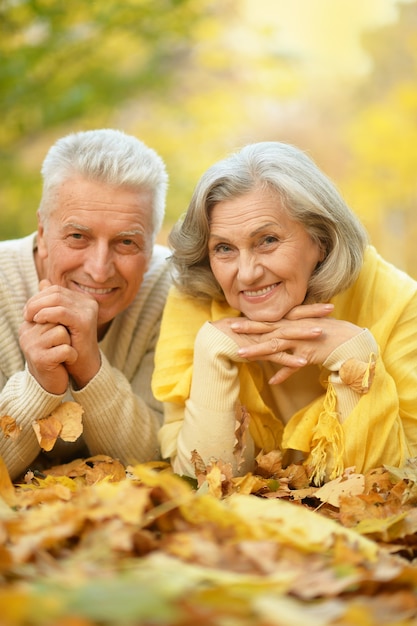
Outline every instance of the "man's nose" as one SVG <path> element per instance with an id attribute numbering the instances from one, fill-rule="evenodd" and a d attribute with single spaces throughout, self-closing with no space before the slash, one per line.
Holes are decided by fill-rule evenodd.
<path id="1" fill-rule="evenodd" d="M 87 258 L 84 264 L 84 269 L 96 283 L 103 283 L 114 275 L 115 271 L 114 261 L 111 249 L 106 245 L 97 245 L 89 249 Z"/>

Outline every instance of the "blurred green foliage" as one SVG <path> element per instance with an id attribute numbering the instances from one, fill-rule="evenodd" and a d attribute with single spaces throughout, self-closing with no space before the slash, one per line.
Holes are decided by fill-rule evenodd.
<path id="1" fill-rule="evenodd" d="M 141 93 L 153 98 L 163 98 L 175 82 L 175 69 L 181 67 L 192 47 L 194 29 L 206 6 L 205 0 L 111 0 L 86 2 L 79 0 L 2 0 L 0 6 L 0 115 L 2 128 L 0 138 L 0 169 L 2 173 L 0 225 L 1 239 L 28 233 L 35 224 L 35 213 L 40 193 L 39 167 L 45 152 L 57 135 L 84 128 L 110 125 L 112 110 Z M 34 159 L 38 167 L 33 169 Z"/>
<path id="2" fill-rule="evenodd" d="M 287 54 L 281 40 L 287 26 L 278 9 L 260 25 L 251 22 L 245 9 L 249 3 L 254 11 L 257 0 L 122 0 L 0 0 L 0 239 L 20 236 L 34 230 L 41 187 L 39 170 L 47 149 L 59 137 L 76 130 L 113 126 L 137 136 L 158 151 L 167 163 L 170 179 L 164 236 L 174 220 L 186 209 L 192 190 L 202 172 L 214 161 L 247 142 L 265 140 L 289 141 L 308 151 L 333 180 L 370 231 L 372 241 L 384 256 L 417 278 L 417 234 L 415 173 L 417 160 L 417 0 L 397 1 L 398 19 L 363 35 L 362 45 L 370 60 L 370 72 L 326 83 L 317 81 L 308 60 Z"/>

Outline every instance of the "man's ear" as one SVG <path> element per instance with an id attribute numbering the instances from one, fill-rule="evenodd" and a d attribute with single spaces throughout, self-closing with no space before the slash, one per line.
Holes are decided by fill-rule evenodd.
<path id="1" fill-rule="evenodd" d="M 39 210 L 37 213 L 38 226 L 37 229 L 37 244 L 38 254 L 40 258 L 44 259 L 47 255 L 47 249 L 45 243 L 45 227 L 42 221 Z"/>

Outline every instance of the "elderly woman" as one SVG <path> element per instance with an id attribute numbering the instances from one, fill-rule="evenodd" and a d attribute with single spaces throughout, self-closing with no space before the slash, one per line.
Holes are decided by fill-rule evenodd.
<path id="1" fill-rule="evenodd" d="M 360 473 L 383 464 L 399 466 L 417 453 L 417 282 L 385 261 L 368 242 L 366 232 L 333 185 L 308 156 L 293 146 L 276 142 L 262 142 L 248 146 L 208 169 L 198 183 L 186 214 L 169 235 L 175 281 L 166 305 L 156 355 L 156 366 L 152 383 L 155 396 L 165 403 L 165 422 L 159 434 L 162 454 L 179 474 L 195 475 L 192 453 L 196 451 L 206 464 L 213 459 L 231 463 L 237 475 L 252 470 L 256 453 L 280 449 L 286 462 L 303 461 L 314 485 L 339 476 L 350 466 Z"/>

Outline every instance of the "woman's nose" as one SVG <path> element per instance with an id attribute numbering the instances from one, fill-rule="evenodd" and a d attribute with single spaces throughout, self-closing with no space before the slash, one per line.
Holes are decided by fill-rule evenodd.
<path id="1" fill-rule="evenodd" d="M 256 254 L 250 251 L 244 251 L 240 252 L 238 260 L 238 277 L 241 282 L 248 285 L 252 284 L 262 276 L 262 267 Z"/>

